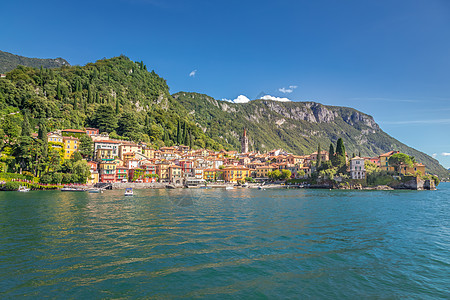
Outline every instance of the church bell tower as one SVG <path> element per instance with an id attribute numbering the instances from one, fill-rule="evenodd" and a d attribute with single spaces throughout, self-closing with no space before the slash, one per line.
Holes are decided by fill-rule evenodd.
<path id="1" fill-rule="evenodd" d="M 241 141 L 241 153 L 248 153 L 249 149 L 249 143 L 246 128 L 244 128 L 244 132 Z"/>

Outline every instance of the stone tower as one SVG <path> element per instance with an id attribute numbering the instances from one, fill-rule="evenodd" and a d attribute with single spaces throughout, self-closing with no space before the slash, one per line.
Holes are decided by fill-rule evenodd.
<path id="1" fill-rule="evenodd" d="M 247 153 L 249 150 L 249 142 L 246 130 L 244 127 L 244 132 L 241 141 L 241 153 Z"/>

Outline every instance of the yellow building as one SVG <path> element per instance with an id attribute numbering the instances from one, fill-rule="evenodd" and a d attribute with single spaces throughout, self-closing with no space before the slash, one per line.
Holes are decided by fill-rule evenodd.
<path id="1" fill-rule="evenodd" d="M 203 179 L 207 181 L 211 181 L 222 180 L 222 170 L 212 168 L 214 169 L 204 169 L 203 172 Z"/>
<path id="2" fill-rule="evenodd" d="M 64 150 L 64 159 L 68 159 L 72 158 L 73 153 L 77 151 L 78 151 L 79 142 L 78 138 L 73 137 L 69 136 L 65 136 L 64 138 L 63 136 Z"/>
<path id="3" fill-rule="evenodd" d="M 222 169 L 223 173 L 223 177 L 225 182 L 236 182 L 240 180 L 245 180 L 246 177 L 249 177 L 250 173 L 250 169 L 242 166 L 229 166 Z"/>
<path id="4" fill-rule="evenodd" d="M 147 157 L 148 159 L 152 159 L 155 158 L 155 151 L 154 149 L 145 147 L 144 149 L 143 147 L 143 155 Z"/>
<path id="5" fill-rule="evenodd" d="M 142 153 L 142 146 L 134 143 L 124 143 L 119 146 L 119 157 L 123 160 L 125 160 L 123 156 L 125 155 L 123 154 L 134 153 Z"/>
<path id="6" fill-rule="evenodd" d="M 276 169 L 278 169 L 273 166 L 260 166 L 256 167 L 256 173 L 255 171 L 256 177 L 257 178 L 268 178 L 268 174 Z"/>
<path id="7" fill-rule="evenodd" d="M 379 157 L 380 161 L 380 166 L 381 170 L 386 171 L 395 171 L 395 168 L 389 165 L 388 161 L 390 157 L 394 154 L 399 153 L 399 151 L 391 151 L 380 155 Z"/>
<path id="8" fill-rule="evenodd" d="M 422 175 L 425 175 L 426 171 L 426 166 L 420 163 L 413 163 L 415 164 L 411 167 L 407 166 L 403 166 L 400 168 L 400 172 L 404 175 L 415 175 L 418 170 Z"/>

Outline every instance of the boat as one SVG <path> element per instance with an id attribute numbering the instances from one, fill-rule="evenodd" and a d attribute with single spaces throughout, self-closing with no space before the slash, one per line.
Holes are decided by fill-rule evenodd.
<path id="1" fill-rule="evenodd" d="M 20 192 L 29 192 L 30 190 L 31 189 L 25 186 L 20 186 L 17 191 Z"/>
<path id="2" fill-rule="evenodd" d="M 200 189 L 211 189 L 211 187 L 207 186 L 204 186 L 200 187 Z"/>
<path id="3" fill-rule="evenodd" d="M 228 186 L 224 189 L 228 190 L 232 190 L 235 188 L 232 186 Z"/>
<path id="4" fill-rule="evenodd" d="M 64 187 L 60 189 L 60 191 L 65 192 L 82 192 L 86 191 L 86 189 L 80 188 L 66 187 Z"/>
<path id="5" fill-rule="evenodd" d="M 125 194 L 123 195 L 128 196 L 133 196 L 134 194 L 132 188 L 126 188 Z"/>
<path id="6" fill-rule="evenodd" d="M 92 189 L 88 189 L 88 193 L 103 193 L 103 190 L 98 188 L 90 188 Z"/>

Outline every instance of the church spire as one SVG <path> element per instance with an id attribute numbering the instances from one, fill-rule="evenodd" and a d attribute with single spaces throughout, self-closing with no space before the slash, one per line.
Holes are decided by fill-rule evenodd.
<path id="1" fill-rule="evenodd" d="M 247 134 L 246 128 L 244 128 L 243 137 L 242 135 L 241 144 L 241 153 L 248 153 L 249 149 L 249 142 Z"/>

